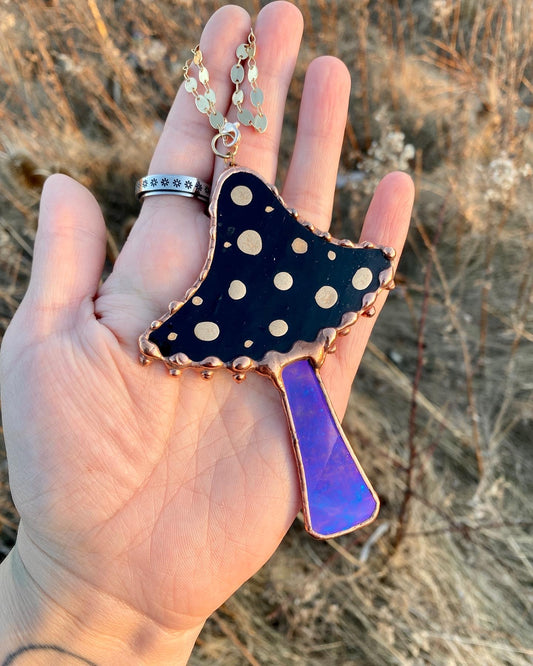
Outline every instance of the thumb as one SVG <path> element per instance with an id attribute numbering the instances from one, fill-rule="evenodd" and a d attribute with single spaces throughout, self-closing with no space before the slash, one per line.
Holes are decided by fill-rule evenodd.
<path id="1" fill-rule="evenodd" d="M 92 300 L 98 287 L 105 258 L 107 234 L 105 225 L 100 208 L 91 193 L 83 186 L 67 176 L 56 174 L 47 179 L 42 194 L 30 284 L 26 298 L 42 313 L 48 313 L 55 321 L 62 315 L 71 315 L 78 310 L 84 301 Z"/>

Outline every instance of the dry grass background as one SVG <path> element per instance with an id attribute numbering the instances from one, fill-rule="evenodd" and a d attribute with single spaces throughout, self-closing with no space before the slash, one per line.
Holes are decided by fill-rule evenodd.
<path id="1" fill-rule="evenodd" d="M 411 170 L 418 192 L 412 229 L 398 279 L 363 363 L 344 423 L 384 503 L 378 521 L 361 532 L 324 544 L 308 538 L 298 520 L 271 561 L 208 621 L 190 664 L 223 664 L 504 665 L 533 664 L 531 617 L 533 572 L 532 501 L 533 278 L 532 113 L 533 98 L 532 5 L 528 0 L 339 0 L 298 2 L 306 20 L 305 40 L 289 102 L 281 174 L 289 154 L 305 65 L 318 53 L 342 56 L 353 74 L 353 91 L 333 223 L 336 234 L 356 238 L 370 192 L 378 178 L 393 167 Z M 5 329 L 23 294 L 29 274 L 40 189 L 46 175 L 58 170 L 73 175 L 93 190 L 102 204 L 109 227 L 109 267 L 138 209 L 131 185 L 144 172 L 179 81 L 187 49 L 218 2 L 177 0 L 4 0 L 0 4 L 0 327 Z M 0 554 L 5 555 L 15 540 L 17 517 L 10 500 L 5 459 L 0 457 Z M 261 2 L 240 2 L 255 13 Z"/>

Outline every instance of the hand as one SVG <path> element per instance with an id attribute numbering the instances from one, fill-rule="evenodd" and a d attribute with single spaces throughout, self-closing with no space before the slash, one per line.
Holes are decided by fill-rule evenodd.
<path id="1" fill-rule="evenodd" d="M 13 496 L 22 519 L 17 551 L 28 573 L 43 592 L 62 605 L 61 580 L 75 581 L 81 588 L 117 601 L 167 631 L 199 630 L 204 620 L 271 556 L 299 510 L 299 488 L 287 426 L 278 392 L 267 378 L 250 373 L 242 386 L 235 383 L 228 372 L 220 371 L 207 383 L 193 370 L 173 379 L 159 362 L 143 368 L 138 361 L 138 335 L 194 282 L 204 263 L 208 241 L 208 224 L 203 205 L 196 200 L 165 196 L 148 198 L 108 280 L 99 285 L 105 255 L 106 229 L 98 205 L 86 188 L 63 175 L 49 178 L 43 192 L 31 282 L 27 293 L 6 335 L 2 355 L 4 421 Z M 326 56 L 311 63 L 306 76 L 295 148 L 281 196 L 319 229 L 328 229 L 349 96 L 349 73 L 339 60 Z M 263 136 L 245 128 L 237 161 L 274 183 L 286 95 L 298 52 L 302 29 L 302 17 L 294 5 L 283 2 L 268 4 L 259 15 L 255 27 L 259 76 L 269 128 Z M 150 172 L 190 174 L 214 183 L 225 165 L 211 153 L 212 128 L 195 107 L 193 98 L 181 86 L 150 166 Z M 236 45 L 246 40 L 251 22 L 246 11 L 227 5 L 213 15 L 202 34 L 201 47 L 220 110 L 229 106 L 232 87 L 228 76 Z M 362 239 L 401 250 L 408 225 L 413 194 L 411 180 L 397 172 L 386 177 L 376 191 L 363 228 Z M 362 318 L 322 368 L 323 379 L 339 417 L 344 413 L 352 381 L 374 321 Z"/>

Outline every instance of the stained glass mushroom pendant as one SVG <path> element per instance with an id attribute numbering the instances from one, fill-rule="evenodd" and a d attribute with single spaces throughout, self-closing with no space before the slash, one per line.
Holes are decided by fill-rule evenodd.
<path id="1" fill-rule="evenodd" d="M 319 370 L 328 353 L 334 352 L 336 336 L 346 334 L 361 314 L 373 315 L 373 305 L 380 290 L 393 286 L 392 249 L 337 240 L 305 223 L 299 222 L 294 211 L 286 207 L 274 188 L 253 172 L 236 167 L 225 171 L 219 179 L 210 204 L 211 223 L 208 256 L 200 276 L 181 301 L 172 302 L 167 313 L 152 324 L 139 340 L 142 362 L 161 359 L 175 376 L 186 368 L 198 368 L 206 379 L 218 368 L 228 368 L 239 383 L 250 370 L 269 376 L 280 391 L 292 437 L 301 486 L 303 510 L 306 528 L 316 538 L 330 538 L 352 531 L 372 521 L 378 513 L 379 501 L 345 436 L 321 381 Z"/>

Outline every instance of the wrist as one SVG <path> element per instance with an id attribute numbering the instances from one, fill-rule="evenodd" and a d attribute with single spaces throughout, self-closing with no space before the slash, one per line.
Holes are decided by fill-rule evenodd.
<path id="1" fill-rule="evenodd" d="M 20 553 L 25 549 L 15 546 L 0 568 L 0 664 L 47 666 L 56 663 L 107 665 L 135 664 L 140 666 L 151 664 L 178 666 L 187 662 L 203 623 L 189 629 L 175 630 L 166 628 L 111 596 L 94 589 L 65 570 L 54 569 L 44 555 L 41 562 L 27 561 Z"/>

